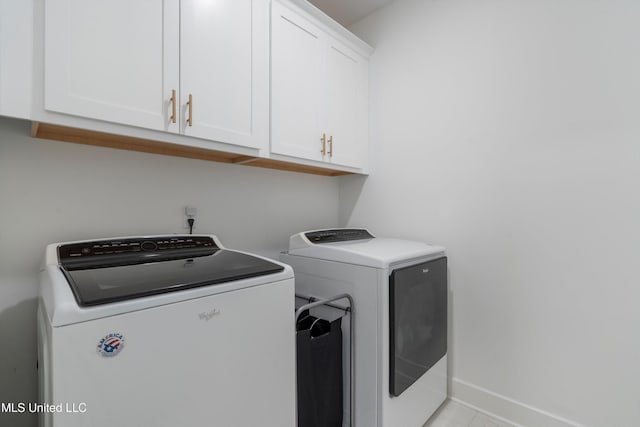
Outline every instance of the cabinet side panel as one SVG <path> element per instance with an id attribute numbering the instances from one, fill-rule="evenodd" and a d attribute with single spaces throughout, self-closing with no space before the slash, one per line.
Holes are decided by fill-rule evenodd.
<path id="1" fill-rule="evenodd" d="M 31 117 L 31 103 L 33 64 L 33 1 L 24 0 L 20 1 L 0 0 L 0 115 L 27 119 Z"/>

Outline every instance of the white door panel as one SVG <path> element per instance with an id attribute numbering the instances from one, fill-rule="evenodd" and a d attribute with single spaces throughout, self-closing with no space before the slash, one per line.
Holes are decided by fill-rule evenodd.
<path id="1" fill-rule="evenodd" d="M 326 102 L 324 107 L 326 127 L 333 140 L 332 149 L 332 154 L 329 159 L 333 163 L 354 166 L 361 165 L 362 155 L 358 132 L 360 106 L 358 101 L 360 94 L 360 76 L 359 72 L 360 66 L 357 56 L 345 48 L 336 43 L 332 43 L 327 51 L 326 72 Z"/>
<path id="2" fill-rule="evenodd" d="M 134 2 L 123 0 L 114 0 L 109 2 L 80 0 L 55 0 L 45 2 L 45 109 L 58 112 L 160 130 L 178 131 L 178 125 L 171 126 L 169 119 L 169 101 L 172 89 L 178 89 L 178 0 L 142 0 Z"/>
<path id="3" fill-rule="evenodd" d="M 272 4 L 272 142 L 271 147 L 272 152 L 314 160 L 322 160 L 321 149 L 320 107 L 323 94 L 319 81 L 322 77 L 323 55 L 321 33 L 319 29 L 304 19 L 294 14 L 277 3 Z"/>
<path id="4" fill-rule="evenodd" d="M 182 120 L 183 134 L 257 148 L 266 144 L 268 132 L 268 7 L 263 0 L 183 0 L 181 4 L 181 61 L 180 65 L 181 95 L 181 105 L 186 114 Z M 192 94 L 192 126 L 187 125 L 188 115 L 187 101 Z"/>

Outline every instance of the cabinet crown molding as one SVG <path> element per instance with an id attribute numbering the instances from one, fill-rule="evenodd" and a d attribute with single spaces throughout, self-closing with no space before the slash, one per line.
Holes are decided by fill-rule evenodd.
<path id="1" fill-rule="evenodd" d="M 374 48 L 362 40 L 328 15 L 306 0 L 275 0 L 289 7 L 297 8 L 300 11 L 309 15 L 317 20 L 320 25 L 327 27 L 323 30 L 327 30 L 341 37 L 341 41 L 345 43 L 359 54 L 365 57 L 369 57 L 373 52 Z"/>

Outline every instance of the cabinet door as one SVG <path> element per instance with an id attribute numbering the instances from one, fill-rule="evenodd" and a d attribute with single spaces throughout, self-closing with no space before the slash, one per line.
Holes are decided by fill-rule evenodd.
<path id="1" fill-rule="evenodd" d="M 326 129 L 331 138 L 330 156 L 326 159 L 330 162 L 346 166 L 361 167 L 366 155 L 366 121 L 367 101 L 367 68 L 365 59 L 337 41 L 330 39 L 327 47 L 325 75 L 325 103 L 323 107 L 323 128 Z"/>
<path id="2" fill-rule="evenodd" d="M 181 108 L 183 112 L 182 131 L 186 135 L 256 148 L 266 148 L 268 141 L 268 99 L 269 93 L 268 34 L 268 2 L 261 0 L 219 0 L 213 1 L 183 0 L 181 4 L 180 53 Z M 191 109 L 187 108 L 190 94 L 192 101 Z"/>
<path id="3" fill-rule="evenodd" d="M 271 109 L 272 107 L 271 150 L 274 153 L 314 160 L 322 160 L 321 147 L 320 108 L 322 101 L 321 81 L 324 49 L 322 35 L 319 29 L 308 21 L 278 3 L 274 2 L 272 6 L 272 47 L 271 51 L 272 80 Z"/>
<path id="4" fill-rule="evenodd" d="M 46 0 L 45 8 L 45 109 L 52 111 L 153 129 L 178 132 L 178 125 L 171 123 L 171 90 L 178 90 L 179 56 L 179 0 L 173 0 L 112 0 L 108 1 L 88 0 Z"/>

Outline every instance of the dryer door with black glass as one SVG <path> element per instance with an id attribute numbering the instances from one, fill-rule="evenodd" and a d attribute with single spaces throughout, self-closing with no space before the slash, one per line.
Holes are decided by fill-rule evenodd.
<path id="1" fill-rule="evenodd" d="M 390 275 L 389 284 L 389 299 L 390 321 L 389 325 L 390 341 L 390 394 L 398 397 L 444 356 L 447 350 L 447 257 L 393 270 Z"/>

